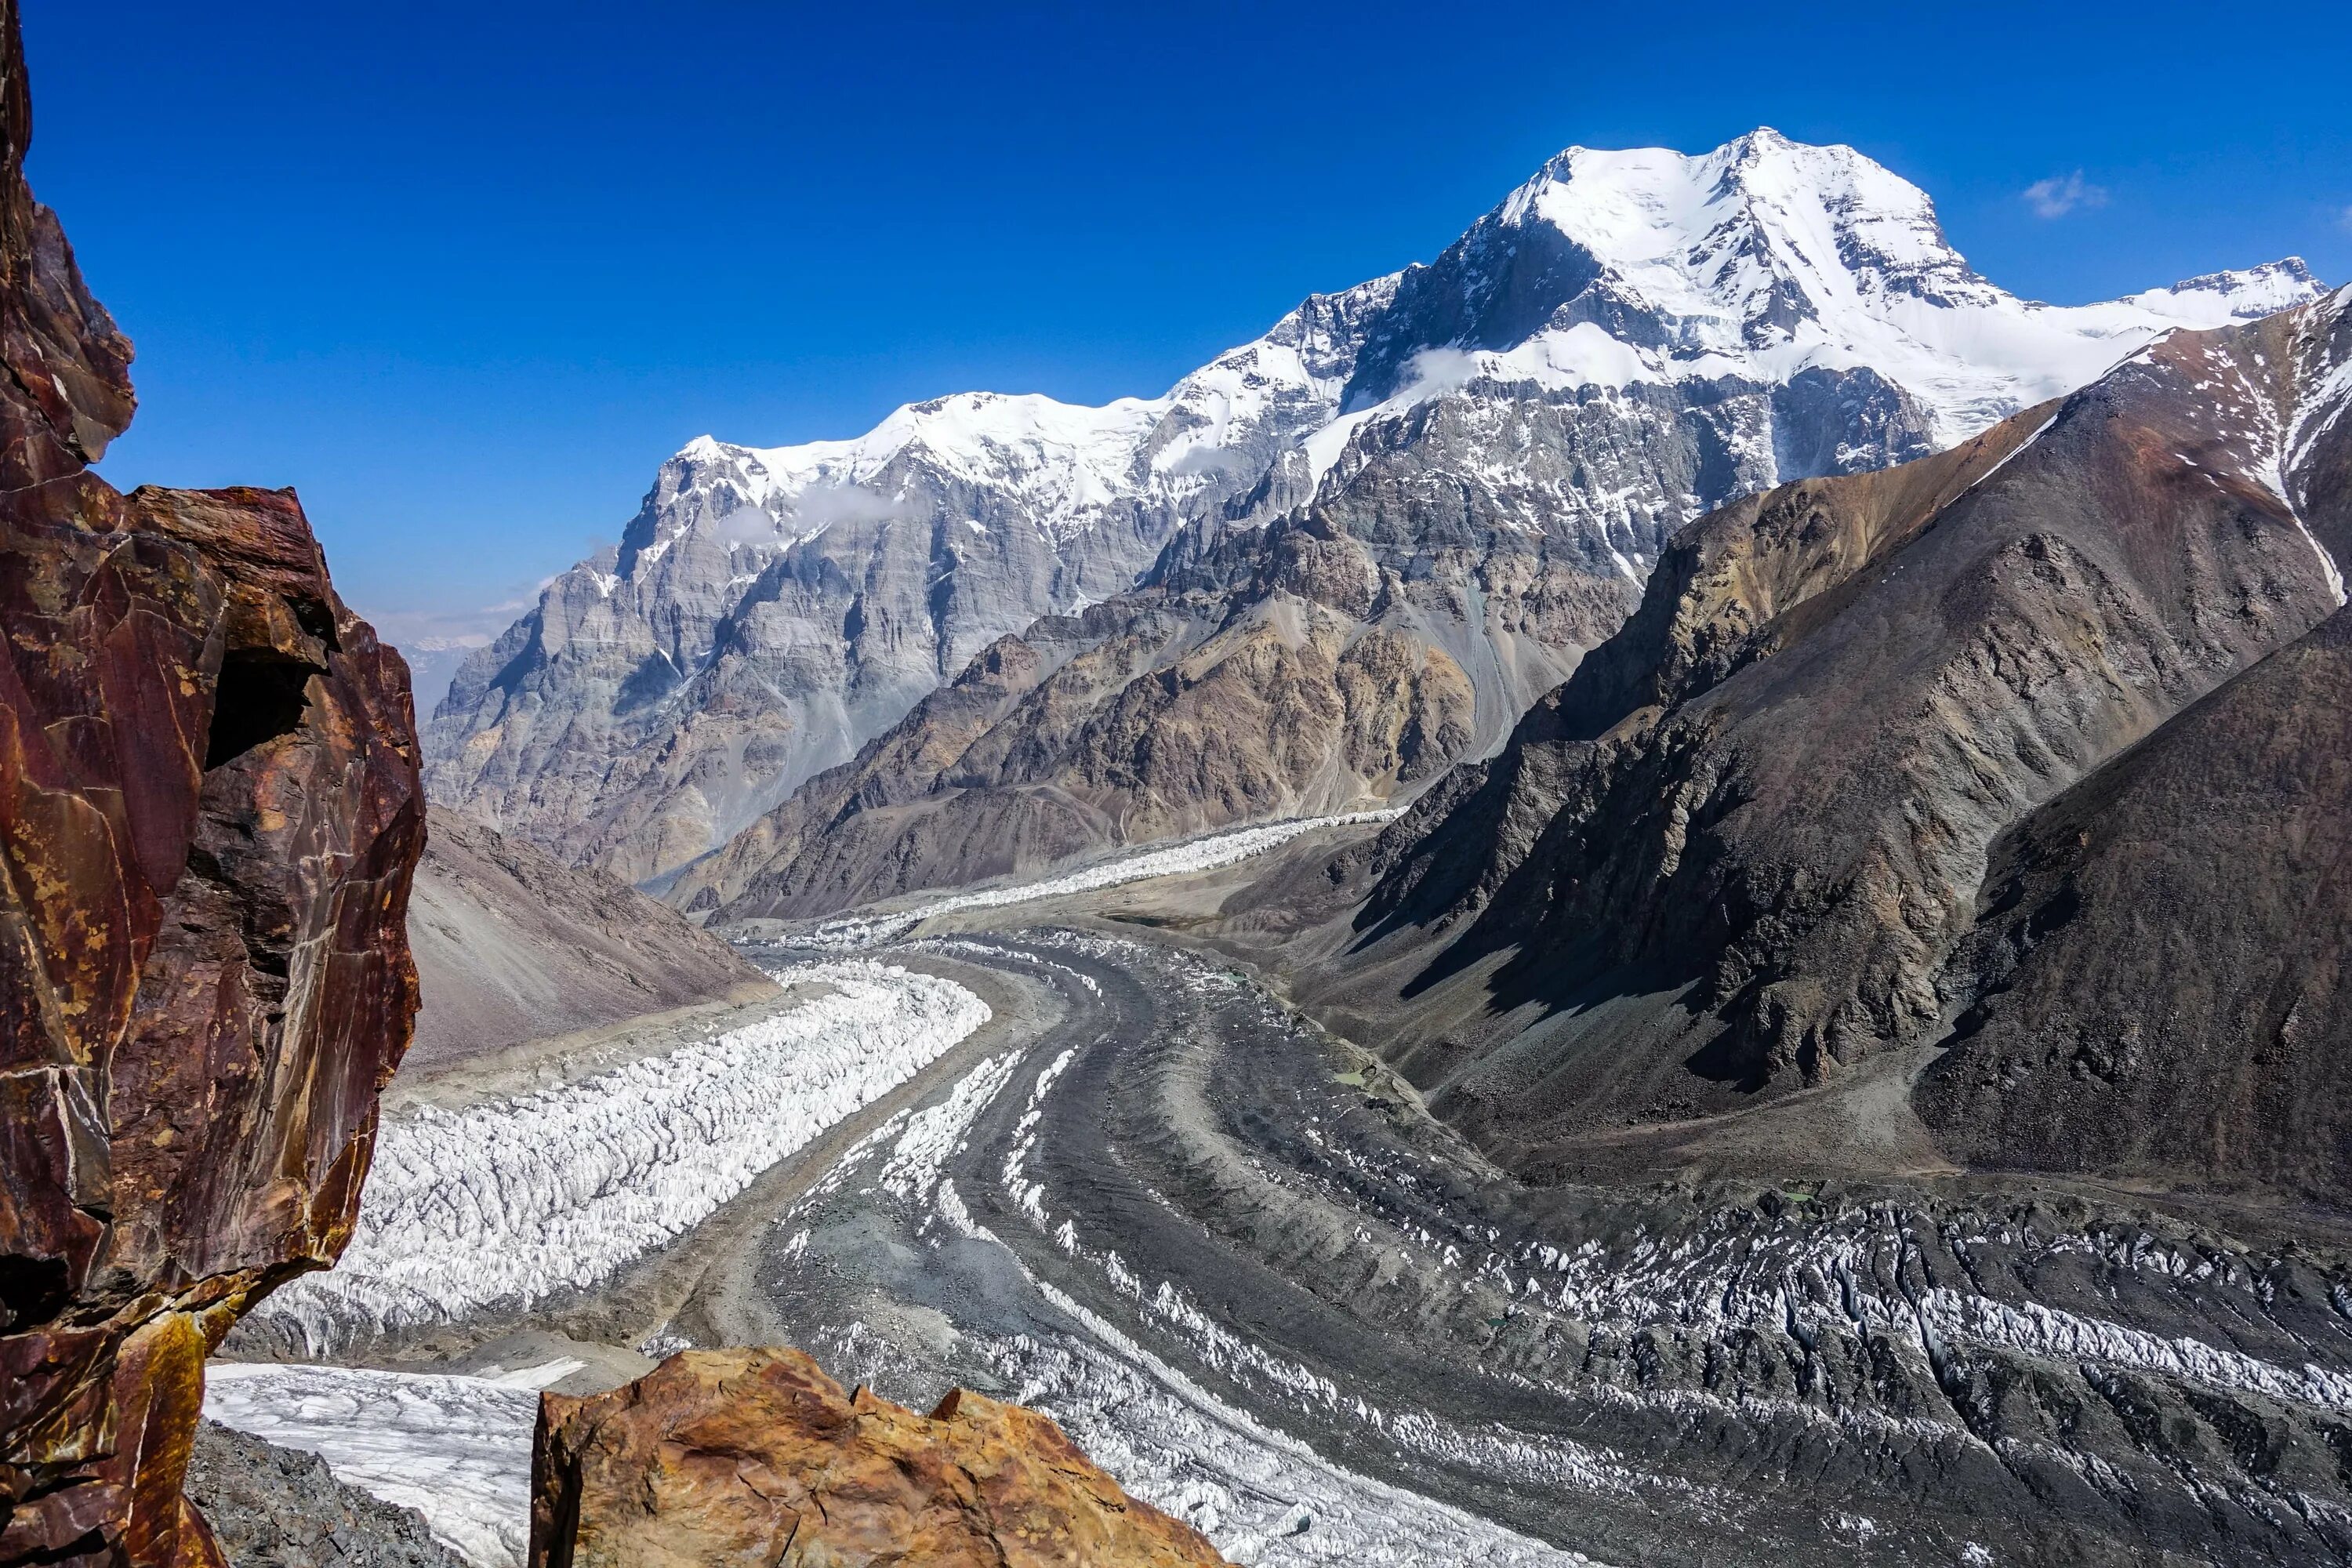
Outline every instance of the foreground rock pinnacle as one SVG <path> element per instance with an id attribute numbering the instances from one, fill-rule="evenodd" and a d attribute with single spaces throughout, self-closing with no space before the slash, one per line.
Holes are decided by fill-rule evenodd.
<path id="1" fill-rule="evenodd" d="M 406 667 L 334 594 L 319 545 L 290 491 L 116 491 L 88 469 L 132 415 L 129 345 L 88 291 L 54 214 L 35 203 L 21 174 L 30 121 L 16 0 L 0 0 L 0 1563 L 196 1568 L 223 1559 L 181 1489 L 199 1415 L 205 1358 L 244 1310 L 284 1278 L 332 1262 L 350 1237 L 376 1129 L 377 1098 L 409 1041 L 418 991 L 404 932 L 410 885 L 425 829 Z"/>
<path id="2" fill-rule="evenodd" d="M 544 1394 L 534 1459 L 530 1568 L 676 1568 L 744 1561 L 797 1568 L 886 1563 L 908 1568 L 1164 1568 L 1225 1562 L 1198 1531 L 1125 1494 L 1045 1415 L 956 1389 L 927 1417 L 860 1389 L 847 1394 L 804 1353 L 788 1349 L 683 1352 L 630 1386 L 586 1398 Z"/>

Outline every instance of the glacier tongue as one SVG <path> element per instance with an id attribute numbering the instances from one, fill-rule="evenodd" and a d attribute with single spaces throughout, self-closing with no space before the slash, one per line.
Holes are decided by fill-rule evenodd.
<path id="1" fill-rule="evenodd" d="M 379 1331 L 464 1317 L 493 1307 L 521 1308 L 566 1289 L 583 1289 L 691 1229 L 773 1164 L 913 1075 L 988 1021 L 989 1007 L 961 985 L 893 966 L 854 960 L 793 966 L 779 980 L 820 993 L 754 1023 L 577 1082 L 449 1111 L 425 1107 L 384 1121 L 354 1237 L 333 1272 L 306 1276 L 277 1292 L 251 1315 L 261 1322 L 293 1330 L 319 1354 L 363 1327 Z"/>

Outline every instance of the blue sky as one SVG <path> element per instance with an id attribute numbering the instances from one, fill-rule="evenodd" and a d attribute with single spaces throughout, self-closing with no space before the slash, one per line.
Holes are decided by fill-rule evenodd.
<path id="1" fill-rule="evenodd" d="M 2342 29 L 2239 18 L 2206 5 L 1738 6 L 1286 5 L 785 5 L 707 0 L 190 5 L 180 0 L 24 0 L 37 113 L 35 190 L 61 212 L 95 288 L 139 344 L 140 420 L 104 465 L 115 483 L 297 485 L 347 597 L 400 638 L 495 629 L 544 577 L 618 534 L 662 458 L 700 432 L 761 445 L 857 433 L 899 402 L 975 386 L 1087 400 L 1155 392 L 1298 300 L 1431 255 L 1566 144 L 1710 147 L 1764 122 L 1802 140 L 1849 142 L 1929 190 L 1957 246 L 1986 274 L 2020 293 L 2073 303 L 2295 252 L 2332 282 L 2352 278 L 2352 120 L 2339 106 L 2352 51 Z"/>

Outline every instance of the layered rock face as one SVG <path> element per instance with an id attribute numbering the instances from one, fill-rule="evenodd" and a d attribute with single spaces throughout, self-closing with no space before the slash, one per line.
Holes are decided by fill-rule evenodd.
<path id="1" fill-rule="evenodd" d="M 429 733 L 434 795 L 561 855 L 639 881 L 659 879 L 727 842 L 818 773 L 846 763 L 999 639 L 1114 597 L 1110 622 L 1087 619 L 1080 641 L 1161 646 L 1182 671 L 1115 649 L 1101 659 L 1180 689 L 1236 651 L 1316 688 L 1310 725 L 1338 736 L 1408 725 L 1421 700 L 1367 709 L 1345 691 L 1349 647 L 1376 629 L 1421 646 L 1375 663 L 1441 650 L 1476 692 L 1469 737 L 1489 742 L 1632 606 L 1665 537 L 1710 508 L 1794 478 L 1874 469 L 1952 444 L 2026 405 L 2083 384 L 2172 324 L 2213 325 L 2294 303 L 2315 290 L 2299 263 L 2212 277 L 2103 306 L 2060 310 L 2018 300 L 1976 275 L 1945 241 L 1925 195 L 1849 149 L 1806 147 L 1761 131 L 1706 155 L 1573 150 L 1549 163 L 1431 264 L 1306 302 L 1263 338 L 1223 355 L 1160 398 L 1078 409 L 1040 398 L 971 395 L 908 406 L 860 439 L 763 450 L 698 440 L 667 464 L 621 546 L 557 579 L 538 606 L 463 670 Z M 1004 848 L 992 867 L 1186 824 L 1205 826 L 1397 783 L 1360 743 L 1304 742 L 1288 759 L 1202 757 L 1199 779 L 1083 786 L 1108 764 L 1092 739 L 991 785 L 1020 791 L 982 826 L 858 826 L 839 851 L 793 868 L 811 800 L 757 830 L 768 852 L 716 878 L 723 901 L 760 877 L 787 902 L 877 880 L 869 858 L 899 855 L 921 881 L 966 874 L 937 845 L 975 830 Z M 1299 532 L 1354 542 L 1345 599 L 1299 592 L 1272 645 L 1256 626 Z M 1071 635 L 1046 626 L 1028 658 L 1058 668 Z M 1169 748 L 1186 752 L 1191 716 L 1166 719 Z M 1294 524 L 1287 540 L 1249 538 L 1274 519 Z M 1432 743 L 1432 768 L 1462 750 Z"/>
<path id="2" fill-rule="evenodd" d="M 534 610 L 462 667 L 429 732 L 434 796 L 570 859 L 642 882 L 715 848 L 815 773 L 842 763 L 991 643 L 1038 618 L 1129 588 L 1181 521 L 1218 513 L 1304 431 L 1327 420 L 1349 369 L 1362 316 L 1386 298 L 1383 281 L 1307 302 L 1265 338 L 1222 356 L 1162 397 L 1081 409 L 1036 396 L 961 395 L 902 408 L 864 438 L 772 450 L 698 440 L 667 463 L 619 546 L 556 579 Z"/>
<path id="3" fill-rule="evenodd" d="M 1916 1095 L 1918 1110 L 1956 1153 L 1978 1164 L 2040 1170 L 2118 1172 L 2177 1184 L 2243 1184 L 2341 1202 L 2352 1184 L 2352 890 L 2342 871 L 2352 860 L 2352 613 L 2340 611 L 2019 825 L 1999 844 L 1985 884 L 1989 900 L 1946 984 L 1969 1001 Z"/>
<path id="4" fill-rule="evenodd" d="M 600 873 L 570 868 L 533 847 L 507 838 L 456 812 L 435 809 L 411 903 L 408 930 L 420 980 L 422 1004 L 408 1063 L 422 1070 L 526 1041 L 620 1024 L 644 1016 L 714 1001 L 748 1002 L 775 994 L 775 984 L 732 949 L 697 930 L 668 908 Z"/>
<path id="5" fill-rule="evenodd" d="M 584 1399 L 544 1394 L 533 1465 L 532 1568 L 676 1568 L 734 1561 L 811 1565 L 880 1562 L 946 1568 L 1038 1568 L 1071 1564 L 1150 1568 L 1223 1564 L 1223 1559 L 1192 1529 L 1127 1496 L 1044 1415 L 957 1390 L 927 1418 L 861 1389 L 849 1395 L 798 1351 L 684 1352 L 633 1385 Z"/>
<path id="6" fill-rule="evenodd" d="M 2346 1187 L 2336 1053 L 2345 1027 L 2334 982 L 2346 935 L 2332 868 L 2347 805 L 2340 695 L 2347 510 L 2352 290 L 2245 326 L 2168 337 L 2085 390 L 1941 456 L 1884 474 L 1793 485 L 1720 512 L 1678 535 L 1632 621 L 1528 715 L 1497 759 L 1457 771 L 1315 896 L 1366 899 L 1336 973 L 1391 980 L 1402 1007 L 1384 1037 L 1439 1106 L 1516 1163 L 1539 1169 L 1612 1127 L 1734 1110 L 1753 1091 L 1822 1083 L 1896 1047 L 1948 1045 L 1918 1103 L 1950 1147 L 1984 1164 L 2270 1184 L 2339 1197 Z"/>
<path id="7" fill-rule="evenodd" d="M 423 797 L 405 668 L 335 596 L 317 545 L 291 494 L 254 490 L 114 492 L 86 468 L 131 418 L 130 347 L 85 289 L 54 216 L 33 201 L 21 174 L 30 117 L 14 0 L 1 0 L 0 350 L 10 370 L 0 397 L 0 1563 L 181 1564 L 219 1560 L 179 1489 L 197 1418 L 204 1356 L 248 1303 L 281 1279 L 332 1260 L 354 1222 L 381 1089 L 406 1044 L 417 994 L 404 933 L 411 872 L 423 845 Z"/>
<path id="8" fill-rule="evenodd" d="M 1003 641 L 844 768 L 823 776 L 677 881 L 671 897 L 688 910 L 719 910 L 724 917 L 812 915 L 892 894 L 1031 870 L 1108 845 L 1150 842 L 1257 820 L 1377 808 L 1425 784 L 1459 758 L 1498 744 L 1513 718 L 1622 616 L 1624 584 L 1560 563 L 1539 541 L 1461 539 L 1443 543 L 1350 531 L 1351 509 L 1339 505 L 1223 536 L 1168 560 L 1150 586 Z"/>

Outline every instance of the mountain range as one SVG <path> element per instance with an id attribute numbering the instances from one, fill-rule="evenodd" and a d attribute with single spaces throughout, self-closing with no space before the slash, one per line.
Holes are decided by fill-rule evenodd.
<path id="1" fill-rule="evenodd" d="M 1807 146 L 1760 130 L 1705 155 L 1573 149 L 1552 160 L 1431 263 L 1315 298 L 1157 398 L 1077 408 L 1042 397 L 969 394 L 904 407 L 861 438 L 763 450 L 700 438 L 668 461 L 620 543 L 556 578 L 531 612 L 462 666 L 427 732 L 432 795 L 562 857 L 732 914 L 811 913 L 875 896 L 1030 868 L 1093 849 L 1262 818 L 1392 804 L 1501 744 L 1523 712 L 1631 614 L 1675 530 L 1727 503 L 1790 480 L 1875 470 L 1944 449 L 2091 380 L 2168 331 L 2252 319 L 2314 299 L 2318 285 L 2292 259 L 2081 308 L 2024 302 L 1975 273 L 1947 242 L 1926 194 L 1849 148 Z"/>
<path id="2" fill-rule="evenodd" d="M 1724 509 L 1675 538 L 1632 618 L 1524 717 L 1498 755 L 1454 769 L 1376 840 L 1292 875 L 1287 906 L 1262 921 L 1289 943 L 1307 994 L 1393 1057 L 1441 1112 L 1512 1168 L 1562 1176 L 1706 1163 L 1781 1167 L 1885 1142 L 1889 1161 L 2079 1173 L 2176 1187 L 2264 1187 L 2336 1202 L 2352 1180 L 2342 1043 L 2352 1032 L 2341 966 L 2352 932 L 2345 828 L 2352 795 L 2352 620 L 2340 566 L 2352 542 L 2352 288 L 2246 324 L 2167 336 L 2083 390 L 2025 411 L 1944 453 L 1878 474 L 1798 481 Z"/>

